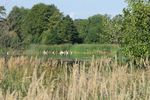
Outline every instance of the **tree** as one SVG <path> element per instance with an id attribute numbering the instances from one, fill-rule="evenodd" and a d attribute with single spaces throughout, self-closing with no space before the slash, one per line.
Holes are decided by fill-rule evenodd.
<path id="1" fill-rule="evenodd" d="M 6 18 L 8 17 L 1 17 L 0 26 L 0 43 L 1 49 L 5 55 L 7 53 L 9 49 L 14 49 L 15 50 L 20 48 L 21 46 L 20 45 L 20 41 L 18 36 L 16 32 L 10 31 L 11 28 L 10 23 L 10 21 Z M 3 9 L 2 14 L 5 14 L 5 9 Z"/>
<path id="2" fill-rule="evenodd" d="M 110 20 L 109 16 L 105 15 L 102 15 L 98 14 L 93 16 L 92 16 L 87 19 L 77 20 L 75 20 L 75 24 L 77 28 L 78 32 L 79 30 L 79 35 L 85 40 L 82 40 L 86 43 L 110 43 L 110 30 L 109 32 L 110 28 L 109 29 L 110 25 Z"/>
<path id="3" fill-rule="evenodd" d="M 30 11 L 29 12 L 25 20 L 25 22 L 23 26 L 24 32 L 24 34 L 27 34 L 27 36 L 30 36 L 25 39 L 32 39 L 28 41 L 30 42 L 33 43 L 40 43 L 41 41 L 41 36 L 44 31 L 48 30 L 48 25 L 50 16 L 52 16 L 54 12 L 58 10 L 54 5 L 46 5 L 41 3 L 39 4 L 34 5 Z"/>
<path id="4" fill-rule="evenodd" d="M 74 22 L 78 32 L 79 32 L 79 37 L 80 37 L 82 42 L 85 43 L 86 42 L 85 39 L 86 35 L 87 37 L 88 25 L 88 20 L 86 19 L 76 19 Z"/>
<path id="5" fill-rule="evenodd" d="M 128 8 L 123 10 L 124 15 L 123 26 L 122 31 L 123 29 L 123 36 L 122 41 L 123 39 L 122 45 L 124 53 L 124 54 L 133 59 L 142 58 L 144 58 L 150 54 L 150 7 L 149 2 L 141 0 L 137 2 L 132 2 Z"/>
<path id="6" fill-rule="evenodd" d="M 111 20 L 110 23 L 111 27 L 107 30 L 110 30 L 111 35 L 110 42 L 113 44 L 120 44 L 121 42 L 122 31 L 121 28 L 122 30 L 123 16 L 119 14 L 119 15 L 114 16 Z"/>
<path id="7" fill-rule="evenodd" d="M 3 17 L 6 13 L 5 14 L 5 10 L 4 6 L 0 6 L 0 22 L 3 18 Z"/>
<path id="8" fill-rule="evenodd" d="M 128 7 L 132 7 L 131 8 L 135 5 L 140 2 L 143 3 L 148 3 L 146 4 L 150 3 L 150 0 L 124 0 L 128 3 Z"/>
<path id="9" fill-rule="evenodd" d="M 63 40 L 61 39 L 60 35 L 61 29 L 63 25 L 62 26 L 62 21 L 63 17 L 62 13 L 58 12 L 60 11 L 55 11 L 51 17 L 49 18 L 48 29 L 49 30 L 44 31 L 41 36 L 41 40 L 42 38 L 41 42 L 44 44 L 61 44 Z"/>
<path id="10" fill-rule="evenodd" d="M 66 43 L 72 43 L 72 44 L 76 43 L 80 43 L 81 41 L 79 37 L 79 34 L 75 25 L 74 24 L 73 20 L 71 19 L 69 15 L 67 15 L 67 16 L 63 18 L 63 23 L 62 30 L 63 28 L 61 35 L 60 33 L 62 40 L 63 38 L 63 42 Z"/>
<path id="11" fill-rule="evenodd" d="M 4 49 L 8 47 L 9 47 L 10 42 L 9 39 L 9 34 L 8 36 L 9 30 L 9 25 L 7 19 L 4 17 L 6 13 L 5 12 L 5 8 L 2 6 L 0 6 L 0 19 L 1 17 L 0 24 L 0 43 L 1 49 L 5 48 Z"/>
<path id="12" fill-rule="evenodd" d="M 64 17 L 61 13 L 57 12 L 56 12 L 49 18 L 49 22 L 48 26 L 49 26 L 47 31 L 44 31 L 43 35 L 42 33 L 42 42 L 48 44 L 57 44 L 70 43 L 74 44 L 75 43 L 80 43 L 81 41 L 79 37 L 79 34 L 73 21 L 70 17 L 71 16 L 66 16 Z"/>
<path id="13" fill-rule="evenodd" d="M 24 43 L 25 34 L 23 34 L 23 28 L 24 20 L 26 17 L 29 11 L 26 9 L 22 7 L 20 8 L 16 6 L 14 7 L 13 7 L 12 11 L 9 13 L 8 18 L 7 18 L 10 24 L 10 31 L 14 31 L 17 35 L 18 39 L 19 37 L 20 45 L 22 43 L 24 46 L 23 41 Z"/>

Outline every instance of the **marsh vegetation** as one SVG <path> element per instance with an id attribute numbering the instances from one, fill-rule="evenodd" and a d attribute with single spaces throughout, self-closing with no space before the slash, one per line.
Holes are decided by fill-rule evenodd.
<path id="1" fill-rule="evenodd" d="M 121 65 L 118 64 L 117 61 L 108 58 L 94 59 L 94 57 L 91 61 L 85 62 L 73 62 L 72 64 L 65 62 L 56 60 L 48 59 L 42 59 L 34 57 L 26 57 L 24 56 L 20 57 L 11 57 L 8 62 L 8 70 L 3 74 L 4 59 L 2 57 L 0 60 L 1 75 L 0 90 L 1 95 L 0 96 L 1 99 L 12 100 L 17 100 L 15 99 L 24 100 L 80 100 L 106 100 L 110 99 L 121 100 L 150 100 L 150 82 L 149 71 L 150 73 L 149 65 L 150 65 L 149 61 L 141 59 L 141 65 L 145 64 L 143 65 L 147 68 L 142 70 L 140 69 L 134 69 L 134 65 L 132 63 Z"/>

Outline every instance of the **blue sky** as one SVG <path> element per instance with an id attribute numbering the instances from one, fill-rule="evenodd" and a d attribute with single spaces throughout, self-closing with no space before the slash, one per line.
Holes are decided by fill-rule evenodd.
<path id="1" fill-rule="evenodd" d="M 21 6 L 25 7 L 26 8 L 30 8 L 35 4 L 39 3 L 54 4 L 59 8 L 61 12 L 62 12 L 66 15 L 68 14 L 73 18 L 75 19 L 80 18 L 88 18 L 90 16 L 97 14 L 108 14 L 112 16 L 116 16 L 114 15 L 122 13 L 122 9 L 126 7 L 128 5 L 123 1 L 125 0 L 0 0 L 0 5 L 4 5 L 7 10 L 7 14 L 12 8 L 12 7 L 16 5 L 20 7 Z"/>

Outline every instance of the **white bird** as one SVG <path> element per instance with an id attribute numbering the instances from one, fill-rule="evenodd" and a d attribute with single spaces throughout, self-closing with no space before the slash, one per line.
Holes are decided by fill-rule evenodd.
<path id="1" fill-rule="evenodd" d="M 48 55 L 48 51 L 47 53 L 44 49 L 43 54 L 44 55 Z"/>
<path id="2" fill-rule="evenodd" d="M 7 55 L 9 55 L 9 52 L 7 52 Z"/>
<path id="3" fill-rule="evenodd" d="M 60 55 L 64 55 L 64 52 L 62 51 L 59 52 Z"/>
<path id="4" fill-rule="evenodd" d="M 52 54 L 55 55 L 55 52 L 53 50 Z"/>
<path id="5" fill-rule="evenodd" d="M 68 55 L 70 53 L 67 51 L 65 51 L 65 55 Z"/>

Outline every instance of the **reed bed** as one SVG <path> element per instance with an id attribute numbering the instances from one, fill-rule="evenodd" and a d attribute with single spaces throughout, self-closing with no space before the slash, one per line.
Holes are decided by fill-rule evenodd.
<path id="1" fill-rule="evenodd" d="M 134 69 L 134 64 L 130 63 L 122 65 L 117 63 L 118 62 L 110 59 L 111 58 L 92 59 L 92 61 L 86 62 L 78 62 L 78 61 L 70 63 L 64 62 L 60 60 L 46 59 L 39 58 L 35 57 L 27 57 L 21 56 L 23 57 L 10 57 L 8 61 L 8 67 L 7 71 L 3 72 L 4 60 L 2 57 L 0 60 L 1 78 L 0 83 L 0 100 L 150 100 L 150 72 L 149 65 L 150 65 L 148 61 L 141 60 L 141 64 L 144 64 L 145 69 Z"/>

